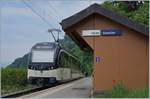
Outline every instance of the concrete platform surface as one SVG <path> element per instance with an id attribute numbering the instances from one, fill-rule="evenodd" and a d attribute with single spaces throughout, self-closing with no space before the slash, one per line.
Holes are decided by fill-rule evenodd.
<path id="1" fill-rule="evenodd" d="M 92 81 L 91 77 L 85 77 L 87 78 L 83 78 L 69 83 L 61 85 L 51 88 L 36 92 L 26 95 L 19 97 L 20 98 L 89 98 L 90 96 L 90 94 L 92 86 Z"/>

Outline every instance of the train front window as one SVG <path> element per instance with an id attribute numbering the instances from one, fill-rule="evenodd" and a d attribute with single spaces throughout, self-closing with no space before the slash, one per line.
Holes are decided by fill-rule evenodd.
<path id="1" fill-rule="evenodd" d="M 54 60 L 54 52 L 56 51 L 52 50 L 37 50 L 39 51 L 35 50 L 37 51 L 32 51 L 32 62 L 53 62 Z"/>

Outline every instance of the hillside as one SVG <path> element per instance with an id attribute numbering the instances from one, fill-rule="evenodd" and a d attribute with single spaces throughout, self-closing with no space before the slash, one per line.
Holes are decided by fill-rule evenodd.
<path id="1" fill-rule="evenodd" d="M 25 54 L 23 57 L 17 58 L 13 61 L 15 62 L 13 62 L 9 65 L 6 67 L 15 68 L 26 68 L 28 60 L 28 54 Z"/>

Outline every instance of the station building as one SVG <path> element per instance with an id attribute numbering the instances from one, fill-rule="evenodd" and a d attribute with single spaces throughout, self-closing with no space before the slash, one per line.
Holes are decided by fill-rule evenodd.
<path id="1" fill-rule="evenodd" d="M 126 88 L 132 89 L 139 88 L 143 88 L 148 87 L 149 81 L 149 28 L 143 25 L 141 25 L 131 20 L 126 17 L 122 16 L 119 15 L 114 12 L 102 7 L 98 4 L 94 4 L 76 14 L 65 19 L 60 23 L 62 27 L 62 28 L 82 50 L 87 51 L 92 50 L 94 55 L 93 62 L 93 69 L 94 67 L 93 76 L 93 86 L 94 92 L 105 91 L 110 90 L 117 82 L 121 80 L 124 84 Z"/>

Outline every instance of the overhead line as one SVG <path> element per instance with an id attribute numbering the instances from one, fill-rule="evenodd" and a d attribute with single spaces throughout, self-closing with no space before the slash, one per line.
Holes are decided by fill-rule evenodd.
<path id="1" fill-rule="evenodd" d="M 57 14 L 60 19 L 62 18 L 58 15 L 61 15 L 51 4 L 49 0 L 48 2 L 50 6 L 56 14 L 57 17 Z M 59 25 L 60 25 L 60 24 L 59 23 Z"/>
<path id="2" fill-rule="evenodd" d="M 47 20 L 38 13 L 29 5 L 27 4 L 29 3 L 27 3 L 23 0 L 22 1 L 30 10 L 31 8 L 31 11 L 35 13 L 37 15 L 45 22 L 52 27 L 53 27 Z M 52 35 L 55 41 L 56 41 L 54 34 L 51 32 Z"/>
<path id="3" fill-rule="evenodd" d="M 45 22 L 52 27 L 53 27 L 47 20 L 38 13 L 27 3 L 23 0 L 22 1 L 30 10 L 31 8 L 31 11 L 37 15 Z"/>

